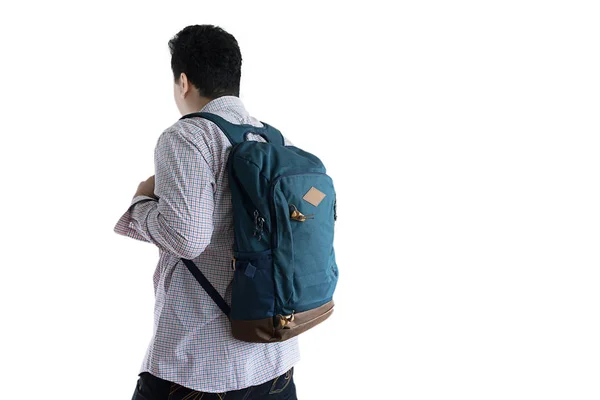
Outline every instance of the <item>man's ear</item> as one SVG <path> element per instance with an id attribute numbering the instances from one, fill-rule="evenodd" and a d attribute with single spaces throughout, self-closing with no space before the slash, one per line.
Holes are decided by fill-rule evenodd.
<path id="1" fill-rule="evenodd" d="M 180 93 L 183 99 L 184 98 L 185 98 L 190 90 L 190 84 L 188 80 L 187 76 L 184 72 L 180 74 L 178 85 L 179 83 Z"/>

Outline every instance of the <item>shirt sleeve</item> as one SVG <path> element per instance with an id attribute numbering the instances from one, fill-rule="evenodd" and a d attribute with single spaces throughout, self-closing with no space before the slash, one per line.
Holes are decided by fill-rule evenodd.
<path id="1" fill-rule="evenodd" d="M 129 209 L 121 218 L 114 229 L 117 233 L 155 244 L 162 250 L 180 258 L 192 259 L 198 257 L 210 243 L 213 231 L 214 193 L 214 176 L 201 150 L 187 138 L 177 131 L 167 130 L 159 138 L 155 151 L 155 194 L 159 200 L 144 196 L 135 197 Z"/>

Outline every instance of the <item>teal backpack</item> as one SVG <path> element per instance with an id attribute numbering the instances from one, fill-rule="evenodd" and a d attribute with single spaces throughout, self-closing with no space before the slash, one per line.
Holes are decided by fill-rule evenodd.
<path id="1" fill-rule="evenodd" d="M 235 125 L 216 115 L 205 113 L 192 113 L 181 118 L 201 117 L 215 123 L 224 133 L 232 144 L 227 166 L 232 197 L 234 229 L 234 246 L 232 298 L 231 308 L 191 260 L 182 260 L 189 270 L 219 307 L 230 318 L 233 336 L 239 340 L 264 343 L 287 340 L 319 324 L 331 315 L 334 305 L 332 297 L 337 283 L 338 273 L 333 246 L 336 211 L 336 195 L 333 183 L 321 161 L 315 156 L 292 146 L 285 146 L 282 133 L 267 124 L 261 128 L 250 125 Z M 268 142 L 246 140 L 249 133 L 261 135 Z"/>

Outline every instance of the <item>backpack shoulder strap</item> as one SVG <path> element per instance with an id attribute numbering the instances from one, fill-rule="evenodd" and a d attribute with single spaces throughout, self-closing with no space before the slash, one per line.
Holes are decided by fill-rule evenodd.
<path id="1" fill-rule="evenodd" d="M 229 316 L 231 311 L 230 307 L 223 298 L 205 276 L 191 260 L 187 259 L 182 259 L 183 262 L 188 269 L 196 279 L 211 298 L 223 312 L 225 315 Z"/>
<path id="2" fill-rule="evenodd" d="M 247 124 L 234 124 L 217 115 L 203 112 L 187 114 L 179 119 L 193 118 L 198 117 L 206 119 L 216 124 L 224 133 L 232 144 L 235 145 L 243 142 L 247 140 L 247 135 L 251 133 L 262 136 L 266 141 L 272 144 L 276 144 L 285 145 L 285 140 L 280 131 L 261 121 L 264 127 L 257 127 Z"/>

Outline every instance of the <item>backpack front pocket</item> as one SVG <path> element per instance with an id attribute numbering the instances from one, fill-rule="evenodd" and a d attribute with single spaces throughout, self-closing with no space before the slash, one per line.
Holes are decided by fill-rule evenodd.
<path id="1" fill-rule="evenodd" d="M 272 229 L 273 241 L 274 274 L 277 287 L 276 311 L 285 315 L 302 312 L 321 306 L 331 301 L 337 280 L 333 241 L 335 217 L 335 205 L 336 195 L 331 178 L 324 173 L 306 172 L 281 176 L 273 182 L 271 193 L 271 220 L 275 222 Z"/>

